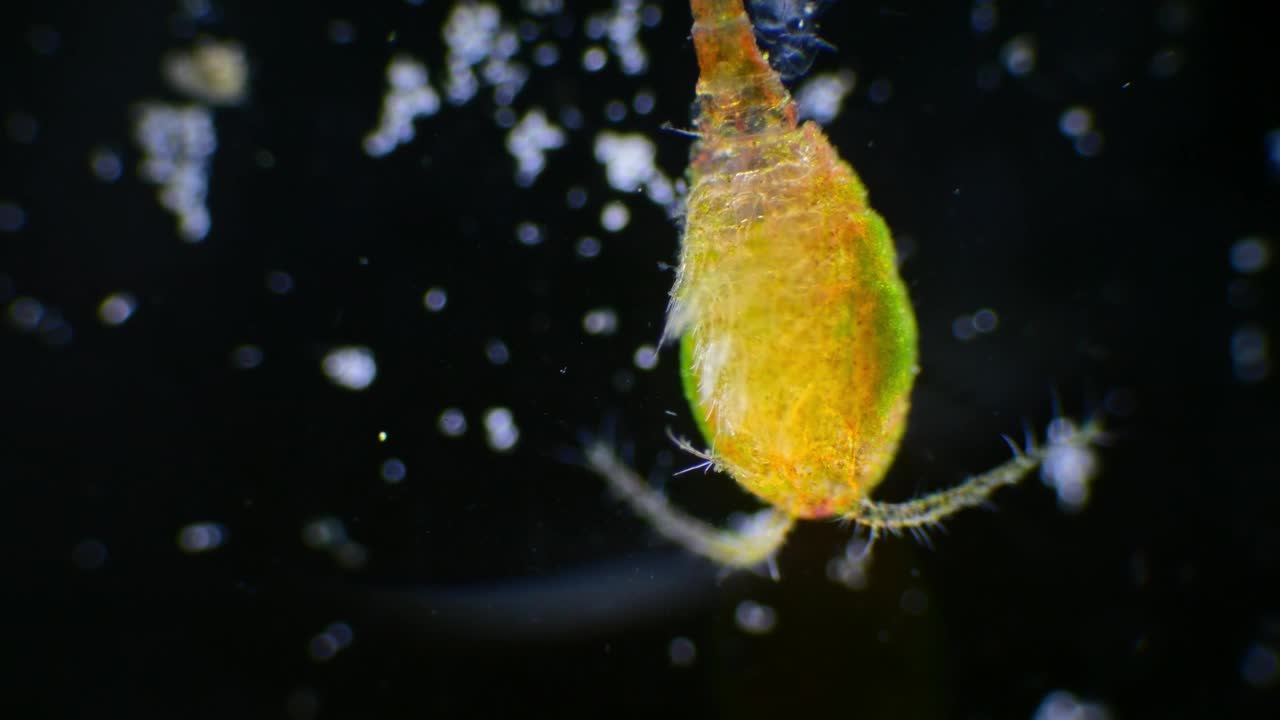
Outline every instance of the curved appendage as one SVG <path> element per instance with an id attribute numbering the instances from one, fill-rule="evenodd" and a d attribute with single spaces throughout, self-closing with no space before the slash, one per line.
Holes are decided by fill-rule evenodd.
<path id="1" fill-rule="evenodd" d="M 664 495 L 653 489 L 633 470 L 620 460 L 607 444 L 597 442 L 587 445 L 585 453 L 588 467 L 606 481 L 612 489 L 661 535 L 692 552 L 731 568 L 756 569 L 764 565 L 772 566 L 772 561 L 794 523 L 794 518 L 776 510 L 765 510 L 754 515 L 739 529 L 720 529 L 691 516 L 672 506 Z"/>
<path id="2" fill-rule="evenodd" d="M 1042 447 L 1029 442 L 1025 449 L 1020 449 L 1011 442 L 1015 455 L 1012 459 L 982 474 L 970 478 L 958 486 L 938 491 L 910 501 L 891 503 L 864 499 L 858 507 L 844 518 L 870 528 L 873 536 L 883 530 L 897 535 L 904 531 L 915 532 L 940 526 L 942 520 L 961 510 L 986 504 L 995 491 L 1002 487 L 1016 484 L 1032 471 L 1043 464 L 1057 452 L 1067 449 L 1087 452 L 1101 439 L 1103 432 L 1101 422 L 1094 418 L 1078 429 L 1072 428 Z"/>

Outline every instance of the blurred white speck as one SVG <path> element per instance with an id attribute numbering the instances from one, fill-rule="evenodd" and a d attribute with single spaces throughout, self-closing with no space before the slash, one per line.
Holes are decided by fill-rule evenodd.
<path id="1" fill-rule="evenodd" d="M 118 153 L 107 147 L 95 147 L 90 154 L 90 168 L 95 177 L 103 182 L 112 183 L 117 181 L 123 174 L 123 164 Z"/>
<path id="2" fill-rule="evenodd" d="M 365 566 L 368 560 L 368 552 L 366 547 L 360 543 L 349 540 L 334 547 L 332 552 L 333 558 L 340 568 L 351 570 L 357 570 Z"/>
<path id="3" fill-rule="evenodd" d="M 975 312 L 972 318 L 972 327 L 979 333 L 987 334 L 993 332 L 998 326 L 998 316 L 994 310 L 987 308 L 982 308 Z"/>
<path id="4" fill-rule="evenodd" d="M 855 86 L 855 74 L 851 71 L 846 70 L 837 73 L 833 72 L 816 75 L 804 81 L 796 91 L 795 97 L 800 119 L 811 118 L 820 124 L 828 124 L 838 115 L 846 98 Z"/>
<path id="5" fill-rule="evenodd" d="M 439 96 L 429 83 L 427 67 L 411 56 L 401 54 L 392 58 L 388 65 L 386 73 L 389 87 L 384 97 L 378 126 L 363 139 L 365 153 L 373 157 L 380 157 L 389 153 L 399 145 L 408 143 L 415 138 L 414 121 L 418 118 L 432 116 L 439 111 L 441 104 Z"/>
<path id="6" fill-rule="evenodd" d="M 976 0 L 970 12 L 970 23 L 973 30 L 980 34 L 990 33 L 995 27 L 999 16 L 993 0 Z"/>
<path id="7" fill-rule="evenodd" d="M 1270 250 L 1268 244 L 1263 238 L 1252 236 L 1240 239 L 1233 244 L 1230 250 L 1230 263 L 1234 270 L 1240 273 L 1250 274 L 1259 272 L 1268 266 L 1270 258 Z"/>
<path id="8" fill-rule="evenodd" d="M 332 516 L 324 516 L 313 519 L 304 526 L 302 532 L 302 538 L 305 545 L 313 549 L 329 549 L 347 541 L 347 536 L 344 524 L 339 518 Z"/>
<path id="9" fill-rule="evenodd" d="M 1248 648 L 1241 663 L 1240 672 L 1245 683 L 1257 689 L 1266 689 L 1275 685 L 1280 669 L 1280 661 L 1275 650 L 1265 645 L 1255 644 Z"/>
<path id="10" fill-rule="evenodd" d="M 583 317 L 582 324 L 585 331 L 591 335 L 611 335 L 616 332 L 618 325 L 618 320 L 616 312 L 610 308 L 601 308 L 589 311 Z"/>
<path id="11" fill-rule="evenodd" d="M 352 390 L 363 390 L 369 387 L 375 379 L 377 371 L 374 355 L 369 348 L 361 346 L 344 346 L 330 350 L 325 356 L 322 362 L 323 373 L 336 385 Z"/>
<path id="12" fill-rule="evenodd" d="M 771 632 L 776 625 L 777 619 L 775 610 L 771 607 L 749 600 L 743 600 L 736 606 L 734 615 L 736 623 L 741 630 L 750 634 L 761 635 Z"/>
<path id="13" fill-rule="evenodd" d="M 1032 720 L 1108 720 L 1110 714 L 1104 705 L 1095 703 L 1083 702 L 1070 692 L 1063 690 L 1055 690 L 1047 695 L 1034 712 Z"/>
<path id="14" fill-rule="evenodd" d="M 201 553 L 213 550 L 224 544 L 227 538 L 227 531 L 224 525 L 213 522 L 200 522 L 186 525 L 178 533 L 177 542 L 180 549 L 184 552 L 191 554 Z"/>
<path id="15" fill-rule="evenodd" d="M 1060 131 L 1064 135 L 1071 138 L 1078 138 L 1093 128 L 1093 119 L 1092 112 L 1087 108 L 1079 106 L 1071 106 L 1060 115 L 1058 125 Z"/>
<path id="16" fill-rule="evenodd" d="M 328 32 L 331 42 L 338 45 L 347 45 L 354 41 L 356 34 L 355 27 L 349 22 L 343 19 L 334 19 L 329 23 Z"/>
<path id="17" fill-rule="evenodd" d="M 293 279 L 289 273 L 281 271 L 272 271 L 267 274 L 266 279 L 266 285 L 271 292 L 278 295 L 285 295 L 292 291 L 294 287 L 294 283 Z"/>
<path id="18" fill-rule="evenodd" d="M 0 204 L 0 231 L 7 232 L 16 232 L 22 229 L 25 224 L 26 218 L 26 214 L 24 210 L 13 202 L 4 202 Z"/>
<path id="19" fill-rule="evenodd" d="M 522 0 L 521 5 L 523 10 L 527 13 L 534 16 L 539 16 L 558 15 L 563 9 L 563 0 Z"/>
<path id="20" fill-rule="evenodd" d="M 308 653 L 312 660 L 318 662 L 325 662 L 332 659 L 340 649 L 336 640 L 329 633 L 323 632 L 312 637 L 308 645 Z"/>
<path id="21" fill-rule="evenodd" d="M 866 588 L 868 584 L 868 575 L 871 556 L 869 544 L 867 540 L 855 537 L 848 542 L 842 555 L 835 556 L 829 560 L 826 568 L 827 576 L 830 580 L 853 590 L 861 590 Z"/>
<path id="22" fill-rule="evenodd" d="M 516 228 L 516 234 L 518 241 L 523 245 L 532 246 L 542 243 L 543 235 L 541 228 L 533 222 L 524 221 L 518 224 Z"/>
<path id="23" fill-rule="evenodd" d="M 506 139 L 506 149 L 517 161 L 516 179 L 518 184 L 526 187 L 532 184 L 545 167 L 545 155 L 548 150 L 563 147 L 567 136 L 562 129 L 549 123 L 544 113 L 538 109 L 532 109 L 509 132 Z"/>
<path id="24" fill-rule="evenodd" d="M 1264 330 L 1255 326 L 1248 325 L 1238 328 L 1231 338 L 1230 347 L 1235 377 L 1243 383 L 1256 383 L 1266 378 L 1269 373 L 1270 365 L 1267 335 Z"/>
<path id="25" fill-rule="evenodd" d="M 405 463 L 397 458 L 389 458 L 382 463 L 380 470 L 380 474 L 384 481 L 390 484 L 396 484 L 401 482 L 406 478 L 407 470 Z"/>
<path id="26" fill-rule="evenodd" d="M 673 666 L 680 667 L 688 667 L 692 665 L 696 659 L 696 645 L 687 637 L 680 636 L 672 639 L 669 644 L 668 651 L 670 662 Z"/>
<path id="27" fill-rule="evenodd" d="M 584 118 L 581 112 L 577 107 L 570 105 L 561 108 L 559 115 L 561 123 L 567 128 L 572 130 L 576 130 L 581 128 L 584 122 Z"/>
<path id="28" fill-rule="evenodd" d="M 8 314 L 10 322 L 19 330 L 33 333 L 39 326 L 46 313 L 43 304 L 33 298 L 23 296 L 14 299 L 9 305 Z"/>
<path id="29" fill-rule="evenodd" d="M 496 5 L 489 3 L 457 3 L 442 30 L 448 50 L 446 61 L 449 74 L 445 91 L 451 103 L 461 104 L 470 100 L 477 91 L 478 81 L 472 68 L 489 58 L 496 50 L 499 31 L 500 13 Z"/>
<path id="30" fill-rule="evenodd" d="M 108 555 L 106 545 L 101 541 L 95 538 L 86 538 L 75 545 L 71 554 L 71 561 L 74 567 L 81 570 L 95 570 L 100 569 L 105 565 Z"/>
<path id="31" fill-rule="evenodd" d="M 582 57 L 582 67 L 589 72 L 596 72 L 603 69 L 607 61 L 607 54 L 605 50 L 598 46 L 592 46 L 585 51 Z"/>
<path id="32" fill-rule="evenodd" d="M 208 235 L 211 222 L 206 202 L 208 186 L 209 160 L 217 146 L 211 110 L 203 106 L 195 105 L 183 107 L 154 103 L 140 105 L 134 129 L 135 137 L 144 154 L 139 166 L 139 173 L 145 181 L 159 186 L 157 195 L 161 205 L 177 216 L 180 236 L 187 242 L 200 242 Z"/>
<path id="33" fill-rule="evenodd" d="M 585 206 L 588 197 L 585 189 L 580 186 L 574 186 L 569 188 L 566 194 L 566 204 L 571 209 L 580 209 Z"/>
<path id="34" fill-rule="evenodd" d="M 1034 71 L 1036 63 L 1036 44 L 1034 38 L 1027 34 L 1021 34 L 1013 37 L 1003 45 L 1000 51 L 1001 62 L 1009 74 L 1015 77 L 1023 77 Z"/>
<path id="35" fill-rule="evenodd" d="M 485 354 L 490 363 L 497 365 L 504 365 L 510 360 L 510 354 L 507 345 L 500 339 L 494 338 L 487 341 L 485 348 Z"/>
<path id="36" fill-rule="evenodd" d="M 381 443 L 385 443 L 389 438 L 389 434 L 385 431 L 379 431 L 377 435 L 378 441 Z"/>
<path id="37" fill-rule="evenodd" d="M 483 421 L 486 431 L 488 444 L 494 450 L 500 452 L 506 452 L 514 448 L 519 438 L 519 431 L 514 422 L 513 415 L 509 409 L 502 407 L 488 409 L 484 414 Z"/>
<path id="38" fill-rule="evenodd" d="M 1182 69 L 1183 61 L 1180 51 L 1170 48 L 1166 48 L 1155 53 L 1150 62 L 1150 72 L 1153 77 L 1167 79 L 1177 74 Z"/>
<path id="39" fill-rule="evenodd" d="M 952 323 L 952 334 L 957 340 L 964 341 L 968 341 L 976 338 L 977 331 L 974 325 L 972 315 L 962 315 L 955 318 Z"/>
<path id="40" fill-rule="evenodd" d="M 657 364 L 659 355 L 655 346 L 646 344 L 637 348 L 633 356 L 633 361 L 636 367 L 642 370 L 652 370 Z"/>
<path id="41" fill-rule="evenodd" d="M 608 232 L 617 232 L 625 228 L 630 219 L 630 212 L 626 206 L 619 201 L 611 201 L 604 205 L 601 211 L 600 220 L 601 226 Z"/>
<path id="42" fill-rule="evenodd" d="M 1098 470 L 1097 455 L 1091 448 L 1076 443 L 1077 427 L 1068 419 L 1059 417 L 1052 420 L 1048 428 L 1044 456 L 1040 470 L 1041 481 L 1056 491 L 1059 508 L 1066 513 L 1080 512 L 1088 503 L 1092 482 Z"/>
<path id="43" fill-rule="evenodd" d="M 448 437 L 458 437 L 464 434 L 467 429 L 467 422 L 465 416 L 461 410 L 456 408 L 446 408 L 440 415 L 437 421 L 437 426 L 441 433 Z"/>
<path id="44" fill-rule="evenodd" d="M 609 131 L 603 131 L 597 135 L 594 145 L 594 154 L 597 161 L 605 165 L 607 181 L 612 188 L 624 192 L 633 192 L 649 181 L 658 172 L 655 165 L 656 147 L 653 142 L 640 133 L 620 134 Z"/>
<path id="45" fill-rule="evenodd" d="M 110 293 L 99 303 L 98 312 L 99 319 L 104 325 L 113 326 L 119 326 L 129 319 L 136 310 L 137 302 L 133 295 L 122 292 Z"/>
<path id="46" fill-rule="evenodd" d="M 229 41 L 200 40 L 191 50 L 170 52 L 164 59 L 163 70 L 167 81 L 177 91 L 208 105 L 233 105 L 242 102 L 247 92 L 249 69 L 244 49 L 237 43 Z"/>
<path id="47" fill-rule="evenodd" d="M 1268 132 L 1264 137 L 1264 142 L 1266 149 L 1267 160 L 1273 172 L 1280 173 L 1280 129 L 1275 129 Z"/>
<path id="48" fill-rule="evenodd" d="M 1083 157 L 1096 157 L 1101 151 L 1103 143 L 1103 138 L 1101 132 L 1097 130 L 1090 130 L 1075 138 L 1073 145 L 1076 152 Z"/>
<path id="49" fill-rule="evenodd" d="M 892 83 L 886 78 L 876 78 L 870 85 L 868 89 L 868 98 L 872 103 L 877 105 L 886 103 L 891 99 L 893 91 Z"/>
<path id="50" fill-rule="evenodd" d="M 610 122 L 617 123 L 625 119 L 627 114 L 627 108 L 626 104 L 619 100 L 615 99 L 607 102 L 604 111 L 605 116 Z"/>
<path id="51" fill-rule="evenodd" d="M 439 312 L 445 308 L 447 304 L 447 293 L 443 288 L 434 287 L 427 290 L 423 299 L 424 307 L 430 312 Z"/>
<path id="52" fill-rule="evenodd" d="M 541 67 L 548 67 L 554 65 L 559 59 L 559 51 L 556 45 L 550 42 L 544 42 L 535 47 L 533 53 L 533 59 L 535 64 Z"/>
<path id="53" fill-rule="evenodd" d="M 587 259 L 591 259 L 596 257 L 600 254 L 601 248 L 600 241 L 596 238 L 589 236 L 578 239 L 575 250 L 580 257 Z"/>
<path id="54" fill-rule="evenodd" d="M 241 369 L 252 369 L 257 367 L 262 363 L 264 355 L 262 350 L 256 345 L 247 344 L 236 347 L 232 352 L 231 361 L 234 368 Z"/>
<path id="55" fill-rule="evenodd" d="M 636 93 L 632 101 L 632 108 L 638 115 L 646 115 L 653 111 L 656 104 L 656 99 L 652 92 L 645 90 L 641 90 Z"/>

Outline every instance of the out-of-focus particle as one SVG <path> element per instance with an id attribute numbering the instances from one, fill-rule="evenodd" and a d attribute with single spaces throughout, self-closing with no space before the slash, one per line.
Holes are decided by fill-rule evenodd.
<path id="1" fill-rule="evenodd" d="M 71 555 L 71 561 L 74 567 L 81 570 L 99 570 L 105 565 L 108 555 L 106 545 L 101 541 L 95 538 L 86 538 L 74 546 Z"/>
<path id="2" fill-rule="evenodd" d="M 630 219 L 630 212 L 626 206 L 619 201 L 611 201 L 603 206 L 600 217 L 600 221 L 602 228 L 608 232 L 618 232 L 625 228 Z"/>
<path id="3" fill-rule="evenodd" d="M 592 259 L 598 256 L 601 250 L 601 244 L 599 239 L 589 236 L 578 239 L 575 249 L 577 255 L 585 259 Z"/>
<path id="4" fill-rule="evenodd" d="M 243 101 L 247 93 L 248 65 L 243 48 L 234 41 L 205 40 L 198 42 L 190 51 L 177 51 L 169 53 L 163 61 L 163 70 L 166 79 L 175 90 L 203 103 L 211 105 L 235 105 Z"/>
<path id="5" fill-rule="evenodd" d="M 591 335 L 611 335 L 616 332 L 618 325 L 618 320 L 616 312 L 610 308 L 598 308 L 590 311 L 583 316 L 582 324 L 584 331 Z"/>
<path id="6" fill-rule="evenodd" d="M 108 326 L 119 326 L 128 320 L 136 310 L 137 302 L 132 294 L 121 292 L 108 294 L 100 303 L 98 309 L 98 315 L 101 322 Z"/>
<path id="7" fill-rule="evenodd" d="M 28 332 L 33 332 L 38 329 L 46 312 L 44 305 L 39 301 L 30 297 L 21 296 L 14 299 L 9 305 L 7 314 L 10 322 L 17 330 Z"/>
<path id="8" fill-rule="evenodd" d="M 364 138 L 363 145 L 365 152 L 372 157 L 381 157 L 389 153 L 398 146 L 412 141 L 415 136 L 414 121 L 421 117 L 431 117 L 439 111 L 441 104 L 439 96 L 429 83 L 427 67 L 413 57 L 400 53 L 391 59 L 386 70 L 388 89 L 384 97 L 378 126 Z"/>
<path id="9" fill-rule="evenodd" d="M 515 424 L 513 414 L 509 409 L 502 407 L 496 407 L 486 411 L 483 417 L 487 440 L 490 448 L 498 452 L 507 452 L 514 448 L 519 438 L 519 430 Z"/>
<path id="10" fill-rule="evenodd" d="M 1052 420 L 1047 430 L 1046 448 L 1040 470 L 1042 483 L 1056 491 L 1059 508 L 1066 513 L 1077 513 L 1088 504 L 1093 479 L 1099 470 L 1097 455 L 1090 447 L 1082 446 L 1074 441 L 1079 430 L 1069 419 L 1060 417 Z"/>
<path id="11" fill-rule="evenodd" d="M 206 203 L 209 159 L 216 148 L 216 139 L 211 112 L 203 106 L 176 107 L 158 103 L 145 103 L 139 106 L 134 130 L 136 139 L 144 154 L 138 170 L 145 181 L 159 185 L 158 197 L 162 206 L 178 216 L 180 234 L 187 242 L 200 242 L 208 235 L 211 222 Z"/>
<path id="12" fill-rule="evenodd" d="M 113 183 L 120 179 L 123 172 L 123 164 L 119 154 L 110 148 L 102 147 L 96 147 L 91 151 L 89 160 L 91 170 L 95 177 L 102 182 Z"/>
<path id="13" fill-rule="evenodd" d="M 550 123 L 540 109 L 531 109 L 509 132 L 506 139 L 506 147 L 517 163 L 516 182 L 523 187 L 529 187 L 541 173 L 545 166 L 546 151 L 563 147 L 567 136 L 562 129 Z"/>
<path id="14" fill-rule="evenodd" d="M 2 202 L 0 205 L 0 232 L 16 232 L 22 229 L 26 221 L 26 213 L 21 207 L 14 203 L 10 202 Z"/>
<path id="15" fill-rule="evenodd" d="M 446 408 L 440 415 L 437 421 L 437 426 L 441 433 L 448 437 L 458 437 L 466 433 L 467 427 L 467 422 L 465 416 L 461 410 L 457 408 Z"/>
<path id="16" fill-rule="evenodd" d="M 1262 271 L 1268 266 L 1270 259 L 1270 251 L 1269 244 L 1261 237 L 1251 236 L 1240 239 L 1233 244 L 1230 250 L 1230 264 L 1235 271 L 1244 274 L 1252 274 Z"/>
<path id="17" fill-rule="evenodd" d="M 441 311 L 447 306 L 447 293 L 443 288 L 434 287 L 427 290 L 423 299 L 424 306 L 429 312 L 436 313 Z"/>
<path id="18" fill-rule="evenodd" d="M 260 347 L 251 344 L 239 345 L 232 351 L 231 360 L 233 367 L 240 369 L 252 369 L 257 367 L 262 363 L 264 355 Z"/>
<path id="19" fill-rule="evenodd" d="M 1110 713 L 1104 705 L 1096 703 L 1082 701 L 1073 694 L 1064 690 L 1056 690 L 1046 695 L 1033 714 L 1032 720 L 1108 720 Z"/>
<path id="20" fill-rule="evenodd" d="M 668 646 L 668 655 L 672 666 L 679 667 L 689 667 L 695 662 L 697 653 L 695 644 L 687 637 L 680 636 L 672 639 Z"/>
<path id="21" fill-rule="evenodd" d="M 633 362 L 638 369 L 645 370 L 652 370 L 658 363 L 658 354 L 656 346 L 646 344 L 638 347 L 633 355 Z"/>
<path id="22" fill-rule="evenodd" d="M 389 458 L 383 462 L 380 468 L 380 474 L 384 481 L 390 484 L 397 484 L 403 481 L 407 474 L 407 468 L 404 462 L 398 458 Z"/>
<path id="23" fill-rule="evenodd" d="M 748 634 L 761 635 L 771 632 L 776 625 L 777 619 L 775 610 L 771 607 L 751 600 L 742 600 L 735 609 L 735 621 L 739 628 Z"/>
<path id="24" fill-rule="evenodd" d="M 490 363 L 497 365 L 505 365 L 510 359 L 510 352 L 508 346 L 501 339 L 495 338 L 491 338 L 486 342 L 485 349 L 485 354 Z"/>
<path id="25" fill-rule="evenodd" d="M 1245 683 L 1256 689 L 1267 689 L 1275 686 L 1277 679 L 1280 675 L 1280 661 L 1274 648 L 1258 643 L 1250 646 L 1247 650 L 1241 662 L 1240 670 L 1241 676 Z"/>
<path id="26" fill-rule="evenodd" d="M 352 390 L 363 390 L 369 387 L 375 379 L 377 371 L 374 355 L 369 348 L 361 346 L 344 346 L 333 349 L 326 354 L 322 362 L 323 373 L 336 385 Z"/>
<path id="27" fill-rule="evenodd" d="M 823 125 L 830 123 L 839 113 L 845 99 L 855 87 L 856 77 L 852 71 L 847 70 L 839 72 L 822 73 L 811 77 L 803 82 L 796 91 L 795 97 L 800 119 L 810 118 Z"/>
<path id="28" fill-rule="evenodd" d="M 1036 63 L 1036 56 L 1037 52 L 1034 37 L 1028 34 L 1018 34 L 1005 43 L 1000 50 L 1000 59 L 1007 73 L 1015 77 L 1023 77 L 1034 71 Z"/>
<path id="29" fill-rule="evenodd" d="M 177 544 L 182 551 L 189 554 L 196 554 L 210 551 L 218 548 L 226 542 L 228 534 L 224 525 L 214 522 L 199 522 L 187 525 L 180 529 L 177 538 Z"/>

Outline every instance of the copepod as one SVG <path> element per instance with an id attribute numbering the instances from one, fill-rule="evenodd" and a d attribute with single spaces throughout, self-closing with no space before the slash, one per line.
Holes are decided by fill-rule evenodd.
<path id="1" fill-rule="evenodd" d="M 694 42 L 700 70 L 684 234 L 662 340 L 679 341 L 684 392 L 709 449 L 681 445 L 771 506 L 740 528 L 721 529 L 689 516 L 648 486 L 602 442 L 587 446 L 587 463 L 663 536 L 728 567 L 755 567 L 771 561 L 797 519 L 841 518 L 867 527 L 871 533 L 923 532 L 958 510 L 984 503 L 997 488 L 1017 482 L 1040 464 L 1049 450 L 1029 443 L 1004 464 L 955 486 L 904 503 L 877 502 L 868 497 L 885 476 L 903 436 L 917 364 L 917 325 L 886 223 L 868 204 L 867 189 L 814 122 L 798 123 L 796 107 L 781 79 L 759 48 L 742 0 L 691 0 Z M 1070 447 L 1087 448 L 1102 431 L 1095 421 L 1058 439 Z"/>

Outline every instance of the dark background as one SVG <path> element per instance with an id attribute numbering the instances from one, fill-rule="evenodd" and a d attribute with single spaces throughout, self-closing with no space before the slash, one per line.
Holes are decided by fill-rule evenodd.
<path id="1" fill-rule="evenodd" d="M 639 34 L 652 62 L 643 76 L 583 71 L 584 18 L 610 4 L 572 2 L 558 17 L 530 19 L 562 52 L 558 65 L 535 67 L 513 110 L 579 108 L 585 119 L 530 189 L 517 187 L 490 91 L 417 123 L 418 139 L 379 160 L 365 155 L 359 140 L 376 125 L 388 57 L 402 49 L 426 62 L 439 89 L 446 54 L 439 33 L 451 3 L 219 3 L 201 20 L 166 2 L 10 4 L 0 17 L 1 200 L 22 208 L 26 222 L 0 236 L 1 482 L 5 490 L 5 717 L 399 717 L 504 715 L 1027 718 L 1057 688 L 1105 706 L 1113 717 L 1277 717 L 1279 625 L 1275 381 L 1242 379 L 1232 366 L 1232 337 L 1241 327 L 1274 325 L 1275 267 L 1247 276 L 1233 270 L 1228 253 L 1241 237 L 1277 237 L 1280 172 L 1265 138 L 1280 126 L 1272 23 L 1223 3 L 1003 3 L 991 32 L 973 30 L 970 4 L 836 2 L 821 26 L 839 52 L 820 55 L 814 73 L 852 68 L 859 84 L 828 131 L 909 253 L 902 268 L 920 317 L 922 366 L 907 439 L 879 496 L 898 499 L 956 482 L 1008 457 L 1001 435 L 1049 420 L 1055 391 L 1072 416 L 1112 408 L 1111 437 L 1089 507 L 1066 515 L 1037 480 L 997 495 L 998 510 L 957 516 L 929 548 L 901 538 L 878 543 L 867 589 L 853 592 L 825 576 L 850 529 L 806 523 L 781 553 L 782 580 L 728 577 L 660 541 L 571 459 L 581 434 L 607 428 L 661 478 L 691 461 L 674 454 L 664 430 L 693 434 L 671 350 L 651 372 L 636 369 L 631 355 L 660 331 L 679 230 L 660 207 L 608 188 L 591 142 L 606 127 L 651 137 L 668 176 L 681 173 L 689 140 L 660 126 L 687 126 L 695 73 L 687 6 L 667 2 L 660 21 Z M 208 240 L 186 245 L 137 173 L 130 110 L 142 99 L 175 99 L 160 75 L 160 57 L 204 32 L 243 43 L 252 67 L 249 102 L 217 111 Z M 714 521 L 755 505 L 725 477 L 692 473 L 666 483 L 676 502 Z M 340 389 L 320 372 L 325 352 L 350 343 L 372 348 L 379 374 L 367 391 Z M 976 79 L 1014 35 L 1036 39 L 1036 70 L 983 90 Z M 331 515 L 366 554 L 347 566 L 303 543 L 304 526 Z M 1104 141 L 1099 155 L 1082 157 L 1057 125 L 1072 105 L 1090 107 Z M 522 434 L 510 454 L 487 446 L 482 414 L 509 407 Z M 966 343 L 952 336 L 952 320 L 985 306 L 998 311 L 999 329 Z M 8 319 L 15 299 L 34 298 L 64 322 L 27 333 Z M 758 637 L 737 627 L 734 609 L 747 598 L 777 610 L 776 628 Z M 226 542 L 208 553 L 183 552 L 176 536 L 196 522 L 220 523 Z M 118 328 L 97 321 L 98 303 L 117 290 L 137 297 L 137 313 Z M 655 111 L 610 123 L 603 106 L 652 92 Z M 118 152 L 125 174 L 110 184 L 89 172 L 95 147 Z M 352 643 L 325 660 L 315 639 L 336 621 L 350 626 Z M 582 314 L 606 306 L 618 314 L 616 335 L 584 334 Z M 632 222 L 618 234 L 599 228 L 599 208 L 623 198 Z M 448 439 L 435 426 L 447 406 L 466 413 L 468 432 Z M 674 666 L 667 649 L 680 636 L 697 647 L 692 666 Z M 245 343 L 262 348 L 261 366 L 238 370 L 232 351 Z M 421 295 L 432 285 L 449 291 L 444 312 L 425 313 Z M 521 246 L 514 230 L 524 220 L 543 227 L 542 244 Z M 602 239 L 601 256 L 583 260 L 573 247 L 586 234 Z M 393 457 L 408 468 L 403 483 L 384 482 L 379 467 Z M 507 365 L 489 363 L 484 346 L 499 337 L 510 350 Z M 266 286 L 269 272 L 288 272 L 294 288 L 281 296 Z M 893 85 L 888 102 L 871 102 L 867 90 L 880 77 Z M 566 207 L 570 186 L 588 190 L 584 209 Z M 334 20 L 349 22 L 351 42 L 333 41 Z M 506 1 L 504 22 L 530 18 Z"/>

